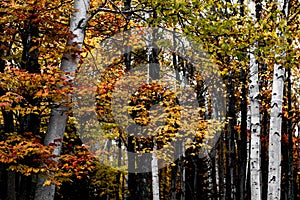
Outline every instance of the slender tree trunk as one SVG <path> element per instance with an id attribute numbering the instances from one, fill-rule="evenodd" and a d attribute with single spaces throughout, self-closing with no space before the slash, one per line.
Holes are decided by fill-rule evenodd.
<path id="1" fill-rule="evenodd" d="M 209 200 L 213 199 L 213 195 L 212 193 L 214 190 L 214 174 L 213 174 L 215 170 L 213 164 L 213 159 L 211 159 L 211 158 L 208 151 L 206 150 L 205 149 L 206 156 L 206 160 L 203 162 L 206 162 L 207 168 L 207 198 Z M 211 153 L 213 153 L 214 149 L 213 149 Z"/>
<path id="2" fill-rule="evenodd" d="M 183 153 L 182 160 L 180 163 L 180 175 L 181 173 L 180 180 L 180 198 L 181 200 L 185 200 L 186 198 L 186 171 L 185 162 L 184 164 L 185 153 Z M 182 147 L 183 149 L 183 151 L 185 151 L 184 147 Z"/>
<path id="3" fill-rule="evenodd" d="M 292 120 L 291 116 L 292 104 L 291 91 L 292 93 L 291 80 L 291 71 L 289 67 L 288 72 L 288 85 L 287 89 L 288 97 L 288 137 L 288 200 L 294 200 L 294 177 L 293 172 L 294 174 L 293 167 L 293 145 L 294 147 L 293 140 L 293 135 Z"/>
<path id="4" fill-rule="evenodd" d="M 210 192 L 211 198 L 209 199 L 216 200 L 218 199 L 218 195 L 217 197 L 219 191 L 218 188 L 219 183 L 218 178 L 219 180 L 218 174 L 219 168 L 218 170 L 217 159 L 216 147 L 214 147 L 211 154 L 212 154 L 211 159 L 211 167 L 212 185 L 212 190 Z"/>
<path id="5" fill-rule="evenodd" d="M 135 170 L 135 158 L 134 154 L 128 154 L 128 168 L 131 172 L 129 172 L 128 177 L 128 191 L 130 192 L 128 200 L 132 200 L 136 199 L 137 180 L 136 179 L 137 175 L 134 173 L 133 172 Z M 127 151 L 130 152 L 135 152 L 135 147 L 134 136 L 128 136 L 128 146 Z"/>
<path id="6" fill-rule="evenodd" d="M 16 172 L 14 171 L 7 171 L 7 183 L 6 194 L 7 200 L 16 200 L 16 180 L 15 182 L 16 176 Z M 15 130 L 14 118 L 13 113 L 12 111 L 8 111 L 8 112 L 3 109 L 1 109 L 4 123 L 4 129 L 5 133 L 11 133 L 13 133 Z M 7 135 L 5 134 L 4 135 L 2 139 L 1 137 L 1 140 L 6 139 Z"/>
<path id="7" fill-rule="evenodd" d="M 251 178 L 250 182 L 251 188 L 251 200 L 257 200 L 261 199 L 261 168 L 260 153 L 261 149 L 260 134 L 261 127 L 260 122 L 260 115 L 259 110 L 260 106 L 259 102 L 258 75 L 258 66 L 253 55 L 250 55 L 250 89 L 249 93 L 251 104 L 250 113 L 251 111 L 251 130 L 250 153 L 250 170 Z"/>
<path id="8" fill-rule="evenodd" d="M 284 66 L 275 62 L 274 67 L 273 73 L 272 94 L 271 102 L 270 121 L 269 144 L 269 159 L 268 182 L 268 195 L 267 200 L 273 200 L 280 199 L 281 193 L 281 146 L 282 114 L 282 104 L 284 87 L 285 71 Z M 282 0 L 278 1 L 279 5 L 279 10 L 283 12 L 287 16 L 287 3 L 285 7 L 286 1 Z M 283 37 L 278 28 L 276 26 L 276 32 L 278 37 Z M 281 18 L 276 18 L 277 22 L 280 22 Z M 283 51 L 281 56 L 286 56 Z"/>
<path id="9" fill-rule="evenodd" d="M 135 172 L 134 174 L 136 162 L 136 156 L 132 153 L 136 152 L 136 143 L 135 136 L 133 135 L 128 134 L 127 143 L 128 143 L 127 148 L 127 152 L 131 152 L 128 156 L 128 171 L 129 169 L 128 178 L 128 187 L 129 195 L 127 199 L 129 200 L 133 200 L 138 199 L 138 176 Z M 126 69 L 128 72 L 131 68 L 131 47 L 129 46 L 125 46 L 125 51 L 124 60 Z M 131 0 L 124 0 L 124 10 L 126 11 L 131 9 Z M 126 25 L 125 30 L 126 31 L 127 30 L 127 26 Z M 127 129 L 130 130 L 130 129 L 131 128 Z"/>
<path id="10" fill-rule="evenodd" d="M 70 32 L 72 35 L 69 40 L 67 46 L 77 48 L 77 51 L 73 50 L 73 52 L 65 53 L 62 59 L 61 69 L 68 74 L 67 77 L 70 83 L 74 77 L 74 74 L 77 68 L 79 63 L 80 55 L 78 52 L 82 49 L 82 45 L 84 38 L 85 27 L 87 22 L 87 15 L 89 8 L 90 0 L 75 0 L 74 5 L 75 10 L 71 18 L 70 23 Z M 53 154 L 59 156 L 60 154 L 62 142 L 63 137 L 67 120 L 67 111 L 69 110 L 68 105 L 62 105 L 67 102 L 59 102 L 61 103 L 52 108 L 51 113 L 47 134 L 44 141 L 44 145 L 55 144 L 55 148 Z M 46 178 L 40 175 L 38 178 L 37 186 L 35 194 L 35 200 L 53 200 L 55 193 L 55 186 L 53 183 L 49 186 L 42 186 Z M 62 76 L 66 76 L 63 73 Z"/>
<path id="11" fill-rule="evenodd" d="M 238 165 L 237 186 L 236 184 L 237 192 L 237 199 L 240 200 L 244 200 L 245 187 L 246 175 L 246 169 L 247 149 L 247 93 L 246 84 L 247 80 L 246 71 L 243 69 L 241 69 L 241 77 L 240 79 L 243 85 L 242 84 L 242 89 L 241 110 L 241 125 L 240 134 L 238 138 L 237 144 L 238 148 Z"/>
<path id="12" fill-rule="evenodd" d="M 241 111 L 241 116 L 240 133 L 237 138 L 238 158 L 238 166 L 236 186 L 237 192 L 236 191 L 237 199 L 238 200 L 245 200 L 245 192 L 247 169 L 247 136 L 247 124 L 248 126 L 247 116 L 247 69 L 242 66 L 241 68 L 240 77 L 240 81 L 242 85 L 241 88 L 241 103 L 240 107 Z M 240 10 L 240 14 L 243 18 L 245 15 L 244 10 L 244 6 L 241 6 Z M 244 5 L 244 0 L 239 0 L 240 5 Z M 246 54 L 247 53 L 243 54 L 246 59 Z"/>
<path id="13" fill-rule="evenodd" d="M 16 177 L 16 173 L 13 171 L 8 171 L 7 174 L 8 178 L 7 176 L 7 200 L 16 200 L 16 185 L 15 181 Z"/>
<path id="14" fill-rule="evenodd" d="M 260 113 L 259 93 L 258 70 L 258 63 L 255 57 L 254 52 L 257 44 L 256 41 L 254 45 L 251 49 L 250 58 L 250 70 L 249 77 L 250 81 L 249 90 L 250 105 L 251 125 L 250 153 L 250 174 L 251 200 L 260 200 L 262 197 L 261 189 L 262 185 L 261 180 L 261 162 L 260 158 L 261 154 L 261 145 L 260 136 L 261 132 Z M 257 7 L 254 1 L 250 1 L 250 8 L 251 14 L 255 23 L 257 14 L 256 11 Z"/>
<path id="15" fill-rule="evenodd" d="M 171 189 L 170 198 L 173 199 L 171 200 L 176 199 L 177 182 L 178 172 L 179 168 L 180 170 L 179 163 L 180 157 L 178 160 L 174 161 L 175 166 L 171 166 Z M 172 55 L 172 60 L 175 71 L 175 76 L 176 82 L 177 84 L 180 80 L 179 77 L 178 67 L 177 56 L 174 52 Z M 177 140 L 175 143 L 175 155 L 180 155 L 179 153 L 181 149 L 180 148 L 181 145 L 180 144 Z M 173 36 L 173 42 L 175 45 L 175 41 Z M 176 83 L 175 86 L 176 88 Z"/>
<path id="16" fill-rule="evenodd" d="M 152 188 L 153 196 L 152 194 L 153 200 L 159 200 L 159 180 L 158 167 L 158 163 L 156 157 L 157 156 L 153 153 L 151 166 L 152 168 Z M 154 152 L 156 149 L 156 145 L 154 145 Z"/>
<path id="17" fill-rule="evenodd" d="M 228 109 L 229 125 L 228 123 L 229 133 L 227 137 L 228 155 L 228 160 L 227 173 L 226 177 L 227 177 L 226 183 L 227 198 L 234 200 L 236 199 L 236 187 L 235 189 L 236 183 L 236 165 L 235 144 L 235 131 L 234 126 L 236 125 L 235 106 L 235 100 L 234 89 L 233 76 L 232 72 L 229 72 L 228 85 L 228 95 L 229 93 Z"/>
<path id="18" fill-rule="evenodd" d="M 34 23 L 33 22 L 34 18 L 36 18 L 35 15 L 36 10 L 32 11 L 31 11 L 29 19 L 24 22 L 26 24 L 26 28 L 22 31 L 21 32 L 21 36 L 23 47 L 22 57 L 21 66 L 22 69 L 26 69 L 29 73 L 36 73 L 34 72 L 40 73 L 40 66 L 38 62 L 38 57 L 39 51 L 38 53 L 38 48 L 33 49 L 33 48 L 39 46 L 38 42 L 35 41 L 39 34 L 38 24 Z"/>
<path id="19" fill-rule="evenodd" d="M 153 39 L 149 41 L 154 41 L 152 44 L 152 48 L 149 49 L 149 63 L 150 63 L 148 71 L 149 73 L 149 77 L 153 80 L 158 80 L 159 78 L 160 67 L 158 61 L 158 51 L 157 47 L 155 43 L 155 37 L 156 39 L 155 31 L 152 36 L 149 36 Z M 158 165 L 158 161 L 156 157 L 155 153 L 153 153 L 151 164 L 152 170 L 151 169 L 152 179 L 152 196 L 153 200 L 159 200 L 159 182 Z M 156 143 L 155 145 L 154 143 L 153 151 L 155 151 L 157 147 Z M 154 16 L 155 18 L 155 13 Z"/>
<path id="20" fill-rule="evenodd" d="M 122 196 L 122 189 L 123 185 L 121 181 L 122 174 L 120 173 L 122 172 L 118 172 L 116 176 L 116 180 L 117 188 L 115 192 L 116 194 L 116 200 L 119 200 L 121 196 L 121 199 L 123 199 Z M 119 130 L 118 148 L 118 154 L 117 158 L 118 162 L 118 167 L 121 167 L 122 157 L 122 149 L 121 130 Z"/>
<path id="21" fill-rule="evenodd" d="M 284 76 L 284 69 L 282 66 L 275 64 L 274 69 L 274 73 L 272 91 L 271 108 L 271 112 L 269 140 L 269 162 L 268 185 L 268 200 L 280 199 L 281 185 L 281 133 L 282 111 L 283 88 Z"/>
<path id="22" fill-rule="evenodd" d="M 244 183 L 245 191 L 244 196 L 245 194 L 245 200 L 249 200 L 250 198 L 250 190 L 251 192 L 250 185 L 250 140 L 252 139 L 250 139 L 251 127 L 251 115 L 250 110 L 251 106 L 249 105 L 247 105 L 247 131 L 246 148 L 246 178 Z M 247 97 L 248 101 L 250 102 L 249 96 Z"/>
<path id="23" fill-rule="evenodd" d="M 224 141 L 225 141 L 224 137 L 224 133 L 223 131 L 220 135 L 219 145 L 218 150 L 219 148 L 218 154 L 219 152 L 218 157 L 219 175 L 219 199 L 221 200 L 225 200 L 226 196 L 226 190 L 225 183 L 226 185 L 225 170 L 225 155 L 224 151 L 225 147 Z"/>

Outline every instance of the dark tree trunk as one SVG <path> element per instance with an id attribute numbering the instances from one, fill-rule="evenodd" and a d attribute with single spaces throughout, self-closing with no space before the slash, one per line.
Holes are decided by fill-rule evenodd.
<path id="1" fill-rule="evenodd" d="M 237 191 L 236 196 L 237 194 L 237 200 L 244 200 L 245 196 L 246 174 L 247 151 L 247 87 L 246 83 L 247 81 L 247 77 L 246 73 L 244 69 L 241 69 L 241 74 L 240 81 L 242 85 L 242 89 L 241 110 L 241 123 L 240 134 L 238 138 L 237 144 L 238 150 L 238 166 L 237 164 L 238 170 L 237 179 L 237 183 L 236 187 Z"/>
<path id="2" fill-rule="evenodd" d="M 16 177 L 16 173 L 13 171 L 8 171 L 7 174 L 7 200 L 16 200 L 16 180 L 15 182 Z"/>
<path id="3" fill-rule="evenodd" d="M 288 74 L 287 79 L 288 82 L 287 91 L 288 117 L 287 129 L 288 137 L 288 175 L 288 192 L 287 190 L 288 196 L 288 200 L 294 200 L 295 197 L 294 192 L 294 179 L 293 160 L 293 153 L 294 155 L 293 148 L 294 144 L 293 143 L 293 132 L 292 119 L 291 115 L 292 107 L 291 89 L 291 71 L 289 67 L 287 70 Z"/>
<path id="4" fill-rule="evenodd" d="M 236 126 L 235 105 L 235 95 L 233 77 L 234 79 L 232 72 L 229 72 L 228 81 L 228 92 L 229 98 L 228 105 L 228 115 L 229 119 L 227 141 L 228 159 L 226 159 L 227 161 L 226 182 L 226 199 L 230 199 L 232 200 L 236 199 L 236 187 L 235 189 L 236 183 L 236 163 L 235 142 L 235 138 L 236 132 L 234 128 Z"/>
<path id="5" fill-rule="evenodd" d="M 225 139 L 224 133 L 221 133 L 218 148 L 218 157 L 219 175 L 219 198 L 221 199 L 225 199 L 226 193 L 226 189 L 225 184 L 226 186 L 225 171 L 226 167 L 225 158 L 226 155 L 224 151 L 225 147 L 224 141 Z"/>
<path id="6" fill-rule="evenodd" d="M 217 193 L 218 191 L 217 189 L 218 185 L 217 187 L 217 182 L 216 177 L 217 179 L 216 164 L 216 155 L 217 157 L 216 151 L 216 147 L 213 147 L 211 154 L 212 154 L 211 157 L 211 170 L 212 174 L 211 172 L 212 186 L 211 191 L 209 191 L 211 196 L 209 197 L 211 200 L 215 200 L 218 199 Z"/>
<path id="7" fill-rule="evenodd" d="M 21 30 L 21 37 L 23 46 L 22 59 L 21 64 L 21 68 L 26 70 L 30 73 L 39 73 L 40 71 L 40 66 L 38 62 L 38 53 L 39 55 L 38 46 L 39 45 L 36 39 L 39 37 L 39 33 L 38 24 L 34 21 L 36 20 L 34 16 L 36 11 L 38 10 L 34 10 L 29 14 L 31 15 L 29 19 L 28 20 L 24 22 L 25 26 L 23 30 Z"/>

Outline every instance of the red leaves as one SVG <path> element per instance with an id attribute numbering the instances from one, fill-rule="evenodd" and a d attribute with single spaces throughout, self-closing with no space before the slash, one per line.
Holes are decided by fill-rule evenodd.
<path id="1" fill-rule="evenodd" d="M 0 105 L 0 107 L 11 107 L 11 104 L 7 102 L 1 102 Z"/>
<path id="2" fill-rule="evenodd" d="M 13 168 L 18 171 L 22 173 L 29 173 L 24 169 L 26 169 L 35 165 L 38 164 L 40 160 L 47 159 L 47 158 L 52 156 L 52 149 L 51 147 L 47 147 L 39 143 L 34 137 L 30 138 L 29 139 L 19 135 L 13 134 L 7 138 L 7 140 L 0 142 L 0 162 L 9 164 L 13 164 Z M 36 157 L 35 158 L 34 160 L 31 160 L 32 157 Z M 29 135 L 28 133 L 25 135 Z M 40 158 L 37 160 L 36 158 Z M 33 162 L 33 161 L 37 161 L 37 162 Z M 32 161 L 28 162 L 30 160 Z"/>
<path id="3" fill-rule="evenodd" d="M 60 169 L 55 176 L 56 176 L 56 179 L 63 179 L 67 177 L 71 177 L 74 176 L 79 179 L 80 179 L 84 176 L 85 176 L 90 172 L 94 170 L 95 166 L 94 162 L 95 160 L 94 156 L 90 153 L 83 147 L 77 145 L 75 149 L 76 153 L 74 154 L 67 154 L 61 155 L 59 159 L 60 161 L 58 164 L 58 168 Z"/>
<path id="4" fill-rule="evenodd" d="M 58 139 L 54 139 L 54 143 L 59 142 L 59 143 L 62 142 L 62 138 L 56 138 Z"/>

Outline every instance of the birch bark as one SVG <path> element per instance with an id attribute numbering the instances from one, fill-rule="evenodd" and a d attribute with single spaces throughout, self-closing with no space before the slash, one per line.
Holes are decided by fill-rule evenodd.
<path id="1" fill-rule="evenodd" d="M 90 0 L 75 0 L 74 5 L 74 10 L 73 15 L 70 20 L 70 32 L 72 35 L 67 43 L 67 47 L 74 47 L 78 50 L 68 51 L 63 55 L 62 62 L 60 67 L 67 75 L 68 81 L 71 82 L 74 77 L 74 74 L 78 66 L 80 58 L 80 52 L 84 38 L 85 27 L 87 22 L 87 15 L 89 8 Z M 44 145 L 55 144 L 55 148 L 53 154 L 59 156 L 61 151 L 62 141 L 64 134 L 65 128 L 67 121 L 67 111 L 69 110 L 68 106 L 62 104 L 62 103 L 52 108 L 51 113 L 47 134 L 44 141 Z M 35 193 L 35 200 L 53 200 L 55 193 L 55 185 L 53 184 L 46 186 L 43 185 L 46 179 L 42 176 L 39 176 Z M 61 75 L 64 76 L 64 74 Z"/>
<path id="2" fill-rule="evenodd" d="M 250 152 L 250 178 L 251 196 L 251 200 L 260 200 L 262 196 L 261 189 L 262 184 L 261 183 L 261 159 L 260 161 L 261 149 L 260 135 L 261 133 L 260 114 L 259 107 L 260 109 L 259 94 L 258 69 L 258 63 L 256 60 L 254 53 L 257 43 L 255 42 L 251 49 L 250 58 L 250 70 L 249 77 L 250 81 L 249 90 L 250 108 L 250 112 L 251 120 L 250 118 L 251 129 Z M 255 1 L 251 0 L 249 6 L 251 13 L 254 22 L 256 22 L 256 5 Z"/>
<path id="3" fill-rule="evenodd" d="M 285 69 L 281 64 L 275 63 L 273 73 L 272 93 L 271 102 L 270 121 L 269 144 L 269 158 L 268 181 L 268 193 L 267 200 L 273 200 L 280 199 L 281 193 L 281 140 L 282 118 L 282 105 L 284 86 Z M 279 0 L 279 10 L 284 12 L 284 14 L 287 14 L 287 5 L 285 6 L 286 1 L 282 0 Z M 283 37 L 278 28 L 276 28 L 276 32 L 278 37 Z M 279 23 L 282 17 L 277 17 L 277 22 Z M 281 55 L 275 54 L 275 58 Z M 283 51 L 281 56 L 285 56 Z"/>

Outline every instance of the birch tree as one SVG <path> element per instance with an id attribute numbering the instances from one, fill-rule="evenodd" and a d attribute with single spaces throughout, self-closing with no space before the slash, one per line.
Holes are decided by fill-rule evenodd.
<path id="1" fill-rule="evenodd" d="M 260 159 L 261 149 L 260 135 L 261 129 L 260 119 L 260 115 L 259 108 L 260 110 L 259 95 L 258 69 L 258 63 L 255 57 L 255 52 L 256 47 L 257 43 L 256 41 L 251 48 L 250 59 L 250 70 L 249 77 L 250 81 L 249 88 L 250 110 L 250 114 L 251 118 L 250 120 L 251 128 L 250 154 L 250 174 L 251 200 L 261 200 L 261 163 Z M 256 2 L 251 0 L 249 3 L 249 7 L 254 23 L 256 23 Z"/>
<path id="2" fill-rule="evenodd" d="M 270 120 L 269 145 L 269 158 L 268 181 L 268 194 L 267 199 L 270 200 L 280 199 L 281 193 L 281 145 L 282 113 L 282 102 L 283 98 L 285 70 L 283 66 L 275 61 L 273 74 L 272 93 L 271 103 Z M 280 0 L 278 1 L 279 5 L 278 6 L 279 11 L 284 13 L 280 16 L 276 16 L 278 25 L 282 19 L 283 15 L 287 15 L 287 7 L 286 1 Z M 276 28 L 277 37 L 283 39 L 282 33 L 280 33 L 278 26 Z M 281 55 L 275 54 L 275 59 L 278 57 L 285 56 L 283 51 Z"/>
<path id="3" fill-rule="evenodd" d="M 151 81 L 155 81 L 159 79 L 160 65 L 159 67 L 158 56 L 158 48 L 155 43 L 156 37 L 156 31 L 157 33 L 156 29 L 152 34 L 153 35 L 149 34 L 150 44 L 148 44 L 148 58 L 149 62 L 148 69 L 148 81 L 150 77 Z M 159 200 L 159 181 L 158 164 L 158 160 L 156 156 L 155 152 L 157 149 L 157 145 L 155 141 L 154 142 L 153 151 L 151 163 L 152 187 L 152 196 L 153 200 Z M 154 11 L 153 15 L 154 19 L 156 17 L 156 13 Z"/>
<path id="4" fill-rule="evenodd" d="M 84 38 L 85 27 L 87 22 L 88 16 L 87 16 L 89 8 L 90 0 L 74 0 L 74 9 L 73 15 L 70 20 L 70 31 L 71 35 L 69 40 L 67 44 L 67 49 L 70 49 L 63 55 L 62 62 L 60 68 L 65 74 L 61 75 L 66 77 L 67 81 L 71 83 L 72 79 L 74 78 L 74 74 L 78 66 L 80 58 L 80 52 L 82 48 L 82 45 Z M 69 109 L 66 100 L 65 102 L 61 102 L 52 108 L 51 113 L 47 134 L 44 141 L 44 145 L 55 144 L 55 148 L 53 153 L 56 157 L 60 155 L 61 147 L 67 120 L 67 113 Z M 54 199 L 55 191 L 55 185 L 44 186 L 45 177 L 39 176 L 36 190 L 35 195 L 35 200 L 50 200 Z"/>

